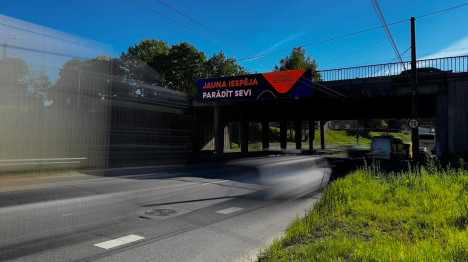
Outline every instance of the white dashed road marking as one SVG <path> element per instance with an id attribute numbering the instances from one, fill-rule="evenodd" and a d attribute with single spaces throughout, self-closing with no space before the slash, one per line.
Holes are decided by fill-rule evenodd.
<path id="1" fill-rule="evenodd" d="M 130 235 L 126 236 L 111 240 L 95 244 L 93 245 L 104 249 L 110 249 L 116 247 L 133 242 L 144 239 L 145 237 L 140 236 L 136 235 Z"/>
<path id="2" fill-rule="evenodd" d="M 245 208 L 236 207 L 232 207 L 230 208 L 225 209 L 221 210 L 215 212 L 217 213 L 224 214 L 228 214 L 236 212 L 244 209 Z"/>

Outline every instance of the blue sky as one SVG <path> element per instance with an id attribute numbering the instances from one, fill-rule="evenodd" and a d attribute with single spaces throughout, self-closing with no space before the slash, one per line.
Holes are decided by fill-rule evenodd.
<path id="1" fill-rule="evenodd" d="M 290 53 L 290 51 L 282 52 L 257 61 L 243 59 L 257 55 L 286 50 L 296 46 L 301 46 L 368 29 L 381 26 L 370 0 L 338 1 L 311 1 L 245 0 L 229 1 L 209 0 L 203 1 L 175 0 L 163 0 L 169 5 L 253 52 L 248 51 L 222 38 L 181 15 L 169 9 L 156 0 L 13 0 L 0 0 L 2 15 L 31 23 L 26 26 L 32 31 L 38 31 L 45 35 L 52 35 L 56 38 L 41 37 L 35 38 L 21 37 L 17 40 L 10 39 L 17 34 L 4 27 L 0 27 L 0 43 L 6 39 L 10 45 L 38 45 L 45 49 L 50 45 L 56 51 L 83 57 L 104 53 L 116 56 L 141 40 L 153 38 L 171 43 L 189 42 L 209 56 L 222 50 L 229 56 L 235 57 L 239 63 L 252 71 L 263 72 L 272 71 L 275 63 Z M 306 46 L 307 53 L 317 60 L 320 70 L 390 62 L 395 61 L 396 56 L 383 30 L 379 29 L 365 33 L 321 44 Z M 416 22 L 418 58 L 427 58 L 451 56 L 468 54 L 468 5 L 454 10 L 434 15 L 418 18 Z M 410 47 L 410 16 L 416 17 L 458 5 L 465 4 L 465 0 L 456 1 L 388 0 L 378 2 L 388 24 L 403 20 L 408 21 L 389 27 L 401 54 Z M 80 44 L 69 50 L 59 50 L 71 42 Z M 410 60 L 410 51 L 403 56 L 404 60 Z M 153 12 L 139 5 L 136 1 L 151 8 Z M 161 13 L 177 22 L 172 21 L 155 13 Z M 37 56 L 36 63 L 40 63 L 41 58 Z M 56 68 L 60 65 L 49 65 Z"/>

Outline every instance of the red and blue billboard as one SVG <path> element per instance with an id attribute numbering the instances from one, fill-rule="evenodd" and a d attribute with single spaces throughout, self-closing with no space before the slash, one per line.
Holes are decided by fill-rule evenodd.
<path id="1" fill-rule="evenodd" d="M 301 69 L 303 70 L 284 71 L 259 74 L 218 78 L 201 79 L 197 81 L 198 86 L 197 91 L 197 101 L 201 102 L 224 101 L 251 100 L 306 97 L 312 96 L 312 73 L 311 69 Z"/>

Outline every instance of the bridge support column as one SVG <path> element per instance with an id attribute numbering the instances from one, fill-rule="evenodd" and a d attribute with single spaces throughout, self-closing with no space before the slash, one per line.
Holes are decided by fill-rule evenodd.
<path id="1" fill-rule="evenodd" d="M 320 126 L 321 142 L 321 148 L 322 150 L 326 148 L 326 136 L 325 127 L 326 121 L 320 121 Z"/>
<path id="2" fill-rule="evenodd" d="M 468 81 L 450 81 L 448 84 L 446 94 L 439 94 L 438 98 L 436 140 L 437 154 L 443 156 L 464 156 L 468 155 L 468 91 Z"/>
<path id="3" fill-rule="evenodd" d="M 262 120 L 262 146 L 263 150 L 268 150 L 269 148 L 270 133 L 269 130 L 269 121 L 264 120 L 263 122 Z"/>
<path id="4" fill-rule="evenodd" d="M 314 153 L 315 134 L 315 121 L 311 120 L 309 122 L 309 149 L 311 154 L 313 155 Z"/>
<path id="5" fill-rule="evenodd" d="M 295 135 L 296 149 L 301 149 L 302 147 L 302 122 L 301 120 L 297 120 L 296 122 L 295 120 Z"/>
<path id="6" fill-rule="evenodd" d="M 241 153 L 248 153 L 249 137 L 249 122 L 247 117 L 243 116 L 241 120 L 240 127 L 240 136 L 241 142 L 240 140 Z"/>
<path id="7" fill-rule="evenodd" d="M 287 145 L 287 122 L 285 120 L 281 120 L 280 123 L 280 145 L 281 149 L 286 149 Z"/>
<path id="8" fill-rule="evenodd" d="M 221 110 L 219 107 L 215 107 L 214 110 L 214 119 L 215 147 L 215 154 L 219 156 L 219 155 L 223 154 L 224 144 L 224 122 L 222 118 L 222 115 Z"/>

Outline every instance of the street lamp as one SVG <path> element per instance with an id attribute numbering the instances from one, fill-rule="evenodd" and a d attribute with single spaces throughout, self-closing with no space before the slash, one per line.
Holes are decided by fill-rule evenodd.
<path id="1" fill-rule="evenodd" d="M 4 42 L 3 55 L 3 59 L 4 61 L 7 56 L 7 40 L 14 39 L 12 40 L 17 40 L 20 38 L 16 36 L 14 37 L 5 39 Z"/>

